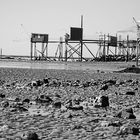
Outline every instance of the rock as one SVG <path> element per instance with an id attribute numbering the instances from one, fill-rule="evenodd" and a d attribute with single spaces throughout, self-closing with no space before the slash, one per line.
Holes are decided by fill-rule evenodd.
<path id="1" fill-rule="evenodd" d="M 126 83 L 122 80 L 119 79 L 117 80 L 115 85 L 118 86 L 125 84 Z"/>
<path id="2" fill-rule="evenodd" d="M 101 96 L 101 107 L 108 107 L 109 105 L 109 100 L 108 96 Z"/>
<path id="3" fill-rule="evenodd" d="M 85 108 L 87 108 L 89 103 L 88 101 L 84 101 L 80 102 L 80 105 L 84 107 Z"/>
<path id="4" fill-rule="evenodd" d="M 53 102 L 53 100 L 48 96 L 44 95 L 40 95 L 40 99 L 44 99 L 48 102 Z"/>
<path id="5" fill-rule="evenodd" d="M 36 81 L 37 85 L 38 86 L 42 86 L 43 85 L 43 81 L 39 80 Z"/>
<path id="6" fill-rule="evenodd" d="M 71 84 L 75 87 L 76 87 L 80 85 L 80 80 L 76 80 Z"/>
<path id="7" fill-rule="evenodd" d="M 59 94 L 55 93 L 55 97 L 61 98 L 61 96 Z"/>
<path id="8" fill-rule="evenodd" d="M 31 84 L 32 87 L 37 86 L 37 82 L 36 81 L 32 81 Z"/>
<path id="9" fill-rule="evenodd" d="M 87 81 L 83 83 L 82 86 L 83 87 L 85 88 L 90 86 L 91 84 L 91 82 Z"/>
<path id="10" fill-rule="evenodd" d="M 127 135 L 125 134 L 129 135 L 127 134 L 139 135 L 139 128 L 134 126 L 123 126 L 121 127 L 120 128 L 120 134 L 123 135 Z"/>
<path id="11" fill-rule="evenodd" d="M 59 84 L 58 79 L 53 79 L 49 82 L 49 86 L 56 87 L 56 86 L 60 86 L 60 82 Z"/>
<path id="12" fill-rule="evenodd" d="M 74 96 L 72 99 L 72 104 L 75 105 L 79 105 L 82 100 L 81 100 L 80 96 Z M 76 91 L 74 94 L 77 95 Z"/>
<path id="13" fill-rule="evenodd" d="M 45 99 L 45 95 L 43 94 L 38 97 L 41 99 Z"/>
<path id="14" fill-rule="evenodd" d="M 44 84 L 49 84 L 49 79 L 48 78 L 44 78 L 43 81 Z"/>
<path id="15" fill-rule="evenodd" d="M 56 102 L 52 105 L 56 108 L 61 108 L 62 103 L 59 101 L 60 102 Z"/>
<path id="16" fill-rule="evenodd" d="M 108 96 L 98 96 L 100 97 L 95 97 L 94 102 L 94 106 L 97 107 L 105 107 L 105 108 L 109 106 L 109 100 Z"/>
<path id="17" fill-rule="evenodd" d="M 23 106 L 23 103 L 21 102 L 14 102 L 10 104 L 10 107 L 13 108 L 17 108 Z"/>
<path id="18" fill-rule="evenodd" d="M 10 107 L 9 112 L 16 112 L 17 110 L 17 108 L 11 108 Z"/>
<path id="19" fill-rule="evenodd" d="M 135 119 L 136 117 L 133 113 L 133 109 L 131 108 L 127 108 L 125 109 L 124 109 L 117 114 L 116 117 L 122 118 L 125 119 Z"/>
<path id="20" fill-rule="evenodd" d="M 34 132 L 29 132 L 27 135 L 27 140 L 39 140 L 38 135 Z"/>
<path id="21" fill-rule="evenodd" d="M 79 110 L 83 110 L 83 106 L 77 105 L 73 106 L 69 106 L 68 109 L 75 111 Z"/>
<path id="22" fill-rule="evenodd" d="M 16 102 L 20 102 L 22 100 L 20 98 L 16 97 L 14 101 Z"/>
<path id="23" fill-rule="evenodd" d="M 106 84 L 102 86 L 100 90 L 104 90 L 104 91 L 108 89 L 108 85 Z"/>
<path id="24" fill-rule="evenodd" d="M 134 127 L 132 129 L 132 134 L 135 135 L 139 135 L 139 131 L 140 133 L 139 128 L 135 127 Z"/>
<path id="25" fill-rule="evenodd" d="M 126 95 L 135 95 L 135 92 L 133 91 L 128 91 L 127 90 Z"/>
<path id="26" fill-rule="evenodd" d="M 24 103 L 30 103 L 30 99 L 27 98 L 22 101 Z"/>
<path id="27" fill-rule="evenodd" d="M 72 130 L 78 129 L 82 129 L 84 127 L 80 124 L 74 124 L 71 129 Z"/>
<path id="28" fill-rule="evenodd" d="M 4 80 L 0 80 L 0 86 L 1 86 L 6 82 Z"/>
<path id="29" fill-rule="evenodd" d="M 31 86 L 34 87 L 42 86 L 43 85 L 43 81 L 39 80 L 35 81 L 33 81 L 31 82 Z"/>
<path id="30" fill-rule="evenodd" d="M 73 115 L 70 113 L 68 113 L 65 117 L 65 118 L 69 118 L 69 119 L 73 118 Z"/>
<path id="31" fill-rule="evenodd" d="M 72 99 L 68 99 L 65 103 L 65 105 L 68 109 L 69 106 L 73 106 L 73 104 Z"/>
<path id="32" fill-rule="evenodd" d="M 109 126 L 118 127 L 122 126 L 122 123 L 119 121 L 113 121 L 115 122 L 111 122 L 110 121 Z"/>
<path id="33" fill-rule="evenodd" d="M 6 97 L 5 94 L 1 93 L 0 96 L 0 98 L 5 98 Z"/>
<path id="34" fill-rule="evenodd" d="M 30 101 L 30 103 L 28 104 L 32 105 L 36 105 L 36 102 L 34 101 Z"/>
<path id="35" fill-rule="evenodd" d="M 2 107 L 5 108 L 9 106 L 10 105 L 8 101 L 2 101 L 1 104 Z"/>
<path id="36" fill-rule="evenodd" d="M 116 84 L 116 80 L 109 79 L 109 80 L 104 81 L 104 84 L 111 85 L 115 85 Z"/>
<path id="37" fill-rule="evenodd" d="M 38 97 L 34 100 L 38 103 L 48 103 L 49 104 L 53 102 L 53 100 L 48 96 L 44 95 L 40 95 L 40 97 Z"/>
<path id="38" fill-rule="evenodd" d="M 29 110 L 24 107 L 20 106 L 19 105 L 18 110 L 22 112 L 27 111 Z"/>

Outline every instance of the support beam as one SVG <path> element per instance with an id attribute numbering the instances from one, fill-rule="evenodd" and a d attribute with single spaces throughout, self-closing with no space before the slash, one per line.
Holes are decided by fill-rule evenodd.
<path id="1" fill-rule="evenodd" d="M 81 48 L 81 57 L 80 61 L 82 62 L 83 54 L 83 14 L 81 17 L 81 23 L 82 35 L 82 39 L 80 40 Z"/>

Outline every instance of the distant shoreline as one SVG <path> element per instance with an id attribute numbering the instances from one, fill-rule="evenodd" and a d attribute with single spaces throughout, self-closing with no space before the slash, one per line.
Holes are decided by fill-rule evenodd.
<path id="1" fill-rule="evenodd" d="M 135 65 L 135 62 L 74 62 L 56 61 L 38 61 L 24 60 L 6 59 L 0 59 L 0 67 L 12 68 L 21 68 L 38 69 L 52 69 L 69 70 L 81 70 L 98 71 L 96 70 L 102 71 L 109 72 L 121 70 L 125 68 L 130 67 L 133 65 Z"/>

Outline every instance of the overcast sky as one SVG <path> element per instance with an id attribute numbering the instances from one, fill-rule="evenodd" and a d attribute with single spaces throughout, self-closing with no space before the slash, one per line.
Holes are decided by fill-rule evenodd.
<path id="1" fill-rule="evenodd" d="M 0 33 L 1 31 L 0 38 L 0 46 L 3 50 L 3 54 L 9 54 L 30 55 L 30 35 L 32 32 L 43 33 L 49 34 L 50 41 L 52 39 L 58 40 L 61 35 L 63 37 L 66 32 L 69 33 L 70 31 L 70 27 L 80 27 L 80 19 L 82 14 L 84 18 L 84 34 L 85 38 L 95 39 L 95 37 L 101 32 L 104 34 L 108 34 L 115 35 L 117 31 L 122 30 L 129 29 L 129 27 L 136 26 L 132 18 L 134 17 L 138 20 L 140 20 L 140 0 L 0 0 Z"/>

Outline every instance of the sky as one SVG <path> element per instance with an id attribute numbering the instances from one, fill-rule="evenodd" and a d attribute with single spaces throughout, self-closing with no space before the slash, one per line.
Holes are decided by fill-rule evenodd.
<path id="1" fill-rule="evenodd" d="M 60 36 L 64 37 L 65 33 L 70 33 L 70 27 L 80 27 L 80 20 L 82 14 L 83 16 L 84 39 L 96 39 L 100 33 L 107 34 L 116 35 L 117 31 L 122 30 L 126 30 L 136 25 L 132 18 L 134 17 L 138 20 L 140 20 L 140 0 L 0 0 L 0 48 L 3 52 L 3 54 L 18 55 L 30 55 L 30 39 L 31 33 L 44 33 L 49 34 L 49 40 L 59 40 Z M 54 55 L 58 45 L 54 44 L 52 48 L 51 45 L 48 46 L 50 50 L 50 55 Z M 91 50 L 95 50 L 98 49 L 98 45 L 94 45 Z M 131 34 L 132 38 L 136 38 L 136 33 Z M 125 38 L 128 33 L 123 34 L 124 39 Z"/>

